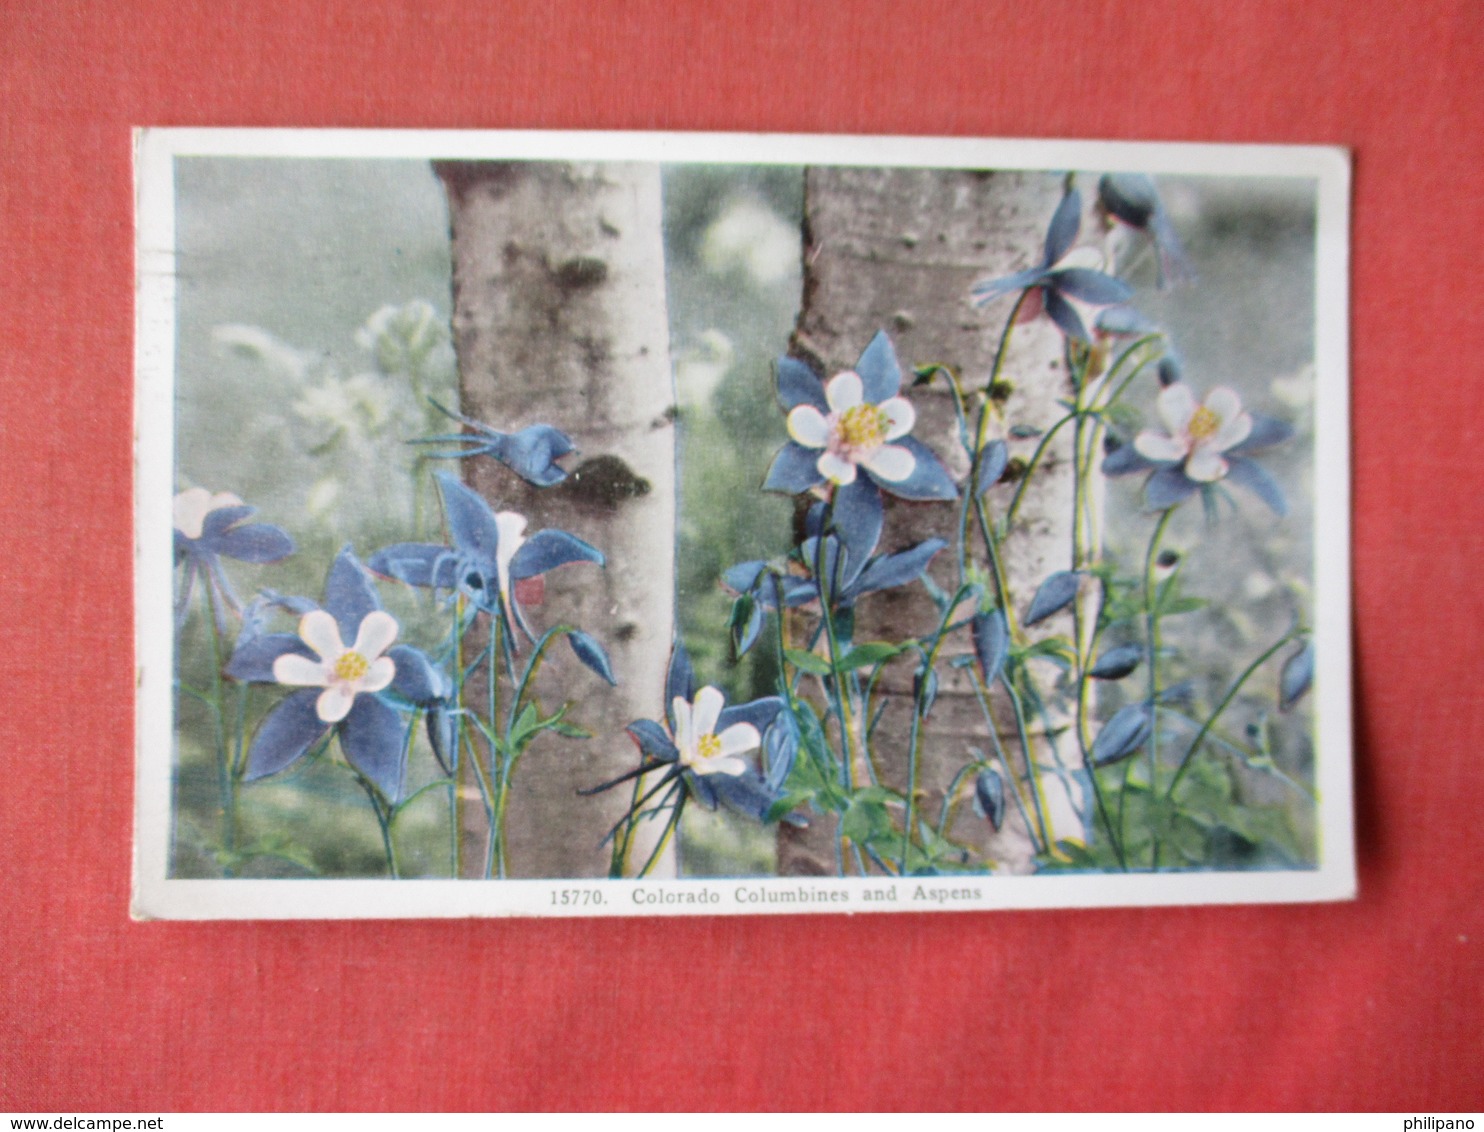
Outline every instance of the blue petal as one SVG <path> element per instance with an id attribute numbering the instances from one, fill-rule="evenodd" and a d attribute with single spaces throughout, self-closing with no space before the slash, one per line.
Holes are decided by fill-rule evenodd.
<path id="1" fill-rule="evenodd" d="M 643 755 L 666 762 L 674 762 L 678 757 L 678 751 L 670 737 L 658 723 L 650 720 L 638 720 L 630 724 L 626 729 L 639 747 Z"/>
<path id="2" fill-rule="evenodd" d="M 672 706 L 674 700 L 678 697 L 689 703 L 694 701 L 697 688 L 696 677 L 687 652 L 681 640 L 677 635 L 674 645 L 666 678 L 665 699 L 664 707 L 667 720 L 673 730 L 675 723 Z"/>
<path id="3" fill-rule="evenodd" d="M 436 476 L 442 493 L 445 511 L 454 544 L 463 555 L 488 567 L 487 572 L 493 574 L 498 544 L 498 529 L 493 511 L 481 496 L 447 473 L 440 473 Z"/>
<path id="4" fill-rule="evenodd" d="M 763 484 L 763 490 L 795 494 L 801 493 L 823 482 L 824 478 L 817 469 L 820 451 L 807 449 L 790 440 L 778 452 Z"/>
<path id="5" fill-rule="evenodd" d="M 777 360 L 777 393 L 779 402 L 785 413 L 802 404 L 810 405 L 827 415 L 829 409 L 822 382 L 808 365 L 792 357 L 782 357 Z"/>
<path id="6" fill-rule="evenodd" d="M 1027 627 L 1037 624 L 1070 605 L 1077 595 L 1079 584 L 1078 574 L 1074 571 L 1059 571 L 1050 575 L 1039 587 L 1022 622 Z"/>
<path id="7" fill-rule="evenodd" d="M 971 289 L 972 302 L 977 306 L 984 306 L 1000 296 L 1023 291 L 1044 281 L 1048 273 L 1046 265 L 1042 265 L 1006 276 L 995 279 L 988 279 L 977 282 Z"/>
<path id="8" fill-rule="evenodd" d="M 1008 654 L 1010 641 L 1006 617 L 1003 610 L 996 609 L 988 613 L 977 613 L 971 622 L 971 632 L 975 653 L 979 663 L 983 680 L 986 685 L 992 684 L 1001 671 Z"/>
<path id="9" fill-rule="evenodd" d="M 426 717 L 426 729 L 429 741 L 439 765 L 446 775 L 454 774 L 458 768 L 458 757 L 457 736 L 458 718 L 451 710 L 440 704 L 428 709 Z"/>
<path id="10" fill-rule="evenodd" d="M 1145 489 L 1145 502 L 1147 507 L 1153 510 L 1165 510 L 1178 505 L 1199 490 L 1199 484 L 1187 477 L 1179 467 L 1163 467 L 1156 471 L 1147 482 Z"/>
<path id="11" fill-rule="evenodd" d="M 279 527 L 269 524 L 250 524 L 225 531 L 215 542 L 214 550 L 218 553 L 241 561 L 253 563 L 269 563 L 281 560 L 294 552 L 295 544 L 291 537 Z"/>
<path id="12" fill-rule="evenodd" d="M 394 802 L 400 798 L 405 766 L 406 745 L 406 727 L 400 714 L 375 696 L 363 694 L 357 696 L 351 710 L 339 726 L 340 743 L 348 761 L 378 788 L 385 797 Z"/>
<path id="13" fill-rule="evenodd" d="M 766 760 L 767 772 L 765 780 L 769 787 L 776 790 L 782 789 L 796 761 L 799 744 L 798 725 L 789 711 L 781 711 L 774 722 L 764 734 L 762 746 Z"/>
<path id="14" fill-rule="evenodd" d="M 311 688 L 292 693 L 279 702 L 262 722 L 250 745 L 243 776 L 245 781 L 252 781 L 280 771 L 299 759 L 328 732 L 330 725 L 319 719 L 315 706 L 322 690 Z"/>
<path id="15" fill-rule="evenodd" d="M 456 553 L 449 547 L 431 544 L 401 543 L 376 551 L 369 560 L 368 567 L 376 573 L 412 585 L 452 590 L 457 587 L 460 580 Z"/>
<path id="16" fill-rule="evenodd" d="M 382 608 L 369 576 L 350 549 L 346 548 L 339 553 L 332 564 L 326 582 L 322 607 L 336 618 L 343 642 L 354 642 L 361 624 L 368 614 Z"/>
<path id="17" fill-rule="evenodd" d="M 1153 716 L 1148 705 L 1143 702 L 1126 706 L 1118 711 L 1100 731 L 1094 741 L 1091 755 L 1093 766 L 1103 766 L 1133 755 L 1148 739 L 1152 732 Z"/>
<path id="18" fill-rule="evenodd" d="M 1059 293 L 1088 303 L 1104 305 L 1128 302 L 1133 293 L 1127 284 L 1105 273 L 1087 268 L 1073 267 L 1054 271 L 1049 280 Z"/>
<path id="19" fill-rule="evenodd" d="M 684 780 L 691 797 L 709 811 L 714 811 L 717 807 L 717 795 L 708 777 L 714 779 L 727 777 L 723 775 L 703 776 L 698 775 L 688 769 L 684 775 Z"/>
<path id="20" fill-rule="evenodd" d="M 316 655 L 296 634 L 274 633 L 241 637 L 224 671 L 228 677 L 243 682 L 276 683 L 272 665 L 282 655 L 297 655 L 316 660 Z"/>
<path id="21" fill-rule="evenodd" d="M 717 734 L 736 723 L 748 723 L 757 729 L 760 735 L 776 718 L 783 705 L 783 700 L 777 696 L 769 696 L 746 703 L 724 708 L 719 715 L 717 725 Z"/>
<path id="22" fill-rule="evenodd" d="M 1065 193 L 1050 223 L 1044 247 L 1044 265 L 1049 267 L 1063 258 L 1071 248 L 1079 232 L 1082 207 L 1080 193 L 1075 188 Z"/>
<path id="23" fill-rule="evenodd" d="M 1008 449 L 1004 440 L 996 439 L 985 446 L 980 455 L 977 476 L 978 491 L 980 496 L 1001 479 L 1008 464 Z"/>
<path id="24" fill-rule="evenodd" d="M 1288 506 L 1284 493 L 1272 476 L 1256 462 L 1241 456 L 1232 456 L 1228 452 L 1227 459 L 1229 468 L 1228 479 L 1254 493 L 1261 499 L 1281 518 L 1288 514 Z"/>
<path id="25" fill-rule="evenodd" d="M 558 466 L 555 461 L 577 450 L 569 436 L 555 427 L 544 424 L 537 424 L 504 437 L 492 448 L 492 454 L 529 483 L 539 487 L 549 487 L 561 482 L 568 476 L 567 470 Z"/>
<path id="26" fill-rule="evenodd" d="M 865 402 L 872 404 L 878 404 L 896 395 L 900 389 L 902 377 L 901 370 L 895 351 L 889 338 L 885 331 L 878 331 L 862 353 L 856 364 L 855 370 L 862 380 Z"/>
<path id="27" fill-rule="evenodd" d="M 1118 476 L 1151 470 L 1157 466 L 1139 453 L 1133 444 L 1125 443 L 1108 454 L 1100 467 L 1105 476 Z"/>
<path id="28" fill-rule="evenodd" d="M 1226 451 L 1227 456 L 1265 449 L 1291 440 L 1295 434 L 1294 427 L 1282 420 L 1254 413 L 1250 415 L 1252 419 L 1252 429 L 1244 440 Z"/>
<path id="29" fill-rule="evenodd" d="M 1095 319 L 1095 328 L 1104 335 L 1123 337 L 1136 337 L 1156 333 L 1159 329 L 1156 323 L 1133 307 L 1122 305 L 1108 307 L 1100 311 Z"/>
<path id="30" fill-rule="evenodd" d="M 394 661 L 395 673 L 391 689 L 412 704 L 427 707 L 450 698 L 453 693 L 452 681 L 430 659 L 422 650 L 403 644 L 391 648 L 386 655 Z"/>
<path id="31" fill-rule="evenodd" d="M 754 771 L 749 769 L 738 775 L 715 774 L 708 777 L 718 799 L 731 809 L 760 822 L 764 822 L 775 804 L 785 796 L 782 790 L 775 788 Z M 791 817 L 787 819 L 792 824 L 797 824 L 797 820 Z"/>
<path id="32" fill-rule="evenodd" d="M 510 562 L 509 574 L 512 579 L 523 579 L 543 574 L 564 564 L 581 561 L 593 562 L 600 566 L 605 564 L 604 556 L 595 548 L 565 531 L 548 529 L 535 534 L 521 545 Z"/>
<path id="33" fill-rule="evenodd" d="M 1307 692 L 1312 683 L 1315 666 L 1315 650 L 1313 641 L 1309 640 L 1295 653 L 1286 660 L 1281 671 L 1280 682 L 1280 710 L 1287 711 Z"/>
<path id="34" fill-rule="evenodd" d="M 285 595 L 271 589 L 264 589 L 260 591 L 263 600 L 268 603 L 294 615 L 301 617 L 306 613 L 319 608 L 318 604 L 310 599 L 301 596 Z"/>
<path id="35" fill-rule="evenodd" d="M 771 590 L 771 585 L 758 586 L 758 582 L 767 568 L 767 561 L 755 560 L 737 564 L 726 570 L 722 576 L 723 584 L 731 591 L 738 594 L 755 593 L 759 600 L 768 601 L 769 595 L 766 591 Z"/>
<path id="36" fill-rule="evenodd" d="M 747 654 L 756 643 L 763 629 L 765 603 L 749 595 L 737 598 L 737 602 L 746 602 L 746 620 L 739 625 L 734 621 L 732 627 L 732 641 L 735 658 L 739 659 Z M 734 618 L 738 610 L 734 604 Z"/>
<path id="37" fill-rule="evenodd" d="M 1193 282 L 1198 277 L 1194 265 L 1187 254 L 1164 208 L 1156 209 L 1151 225 L 1151 233 L 1154 239 L 1158 256 L 1157 286 L 1163 289 L 1171 283 Z"/>
<path id="38" fill-rule="evenodd" d="M 1147 175 L 1135 173 L 1110 173 L 1102 176 L 1099 182 L 1099 198 L 1104 210 L 1135 229 L 1145 229 L 1159 205 L 1159 198 L 1153 182 Z"/>
<path id="39" fill-rule="evenodd" d="M 859 476 L 852 483 L 839 488 L 835 494 L 833 520 L 838 536 L 847 553 L 845 576 L 840 580 L 847 587 L 875 551 L 883 527 L 884 511 L 879 489 L 864 476 Z"/>
<path id="40" fill-rule="evenodd" d="M 956 485 L 936 455 L 925 444 L 910 436 L 904 436 L 890 443 L 909 449 L 915 459 L 915 466 L 910 476 L 900 482 L 890 482 L 871 476 L 881 489 L 904 499 L 922 501 L 956 499 L 958 494 Z M 863 468 L 869 477 L 870 472 Z"/>
<path id="41" fill-rule="evenodd" d="M 848 596 L 852 601 L 866 594 L 911 583 L 922 576 L 932 558 L 948 544 L 942 539 L 932 538 L 903 551 L 877 557 L 868 564 L 850 590 Z"/>
<path id="42" fill-rule="evenodd" d="M 207 513 L 202 522 L 202 533 L 198 541 L 214 548 L 216 542 L 227 530 L 256 513 L 256 508 L 248 505 L 217 508 Z"/>
<path id="43" fill-rule="evenodd" d="M 596 639 L 581 630 L 572 630 L 567 633 L 568 642 L 574 653 L 582 663 L 612 686 L 616 686 L 618 682 L 613 672 L 610 661 L 605 651 Z"/>
<path id="44" fill-rule="evenodd" d="M 1180 383 L 1183 379 L 1183 362 L 1177 354 L 1167 353 L 1160 360 L 1157 366 L 1157 373 L 1160 384 L 1164 387 Z"/>
<path id="45" fill-rule="evenodd" d="M 1045 312 L 1067 337 L 1080 341 L 1088 341 L 1088 334 L 1080 315 L 1073 306 L 1052 287 L 1048 285 L 1043 290 Z"/>
<path id="46" fill-rule="evenodd" d="M 1004 780 L 997 769 L 990 767 L 982 771 L 977 777 L 975 787 L 975 806 L 978 812 L 988 820 L 994 829 L 999 830 L 1003 822 L 1005 805 Z"/>
<path id="47" fill-rule="evenodd" d="M 913 694 L 922 718 L 926 719 L 936 700 L 939 688 L 939 678 L 935 669 L 927 667 L 918 669 L 914 675 Z"/>
<path id="48" fill-rule="evenodd" d="M 1115 680 L 1124 678 L 1134 671 L 1142 661 L 1144 654 L 1144 646 L 1137 644 L 1125 644 L 1106 650 L 1089 670 L 1090 675 L 1099 679 Z"/>

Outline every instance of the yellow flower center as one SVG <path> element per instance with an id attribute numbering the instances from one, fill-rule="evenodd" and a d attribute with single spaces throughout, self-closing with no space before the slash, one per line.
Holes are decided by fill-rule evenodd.
<path id="1" fill-rule="evenodd" d="M 837 434 L 844 446 L 853 449 L 874 449 L 884 443 L 885 435 L 890 423 L 885 412 L 875 405 L 859 404 L 845 411 L 841 416 L 837 425 Z"/>
<path id="2" fill-rule="evenodd" d="M 1190 420 L 1187 431 L 1190 437 L 1197 441 L 1209 439 L 1221 428 L 1221 421 L 1217 414 L 1209 408 L 1203 406 L 1197 409 Z"/>
<path id="3" fill-rule="evenodd" d="M 721 742 L 718 736 L 713 733 L 707 733 L 699 738 L 696 745 L 698 759 L 712 759 L 718 757 L 721 752 Z"/>
<path id="4" fill-rule="evenodd" d="M 370 663 L 360 653 L 353 651 L 347 651 L 338 658 L 334 665 L 334 672 L 337 679 L 346 682 L 353 682 L 363 679 L 369 671 Z"/>

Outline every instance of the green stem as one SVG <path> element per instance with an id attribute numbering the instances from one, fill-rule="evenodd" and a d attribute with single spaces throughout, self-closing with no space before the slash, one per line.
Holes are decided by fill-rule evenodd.
<path id="1" fill-rule="evenodd" d="M 214 584 L 210 574 L 203 574 L 202 581 L 206 602 L 206 618 L 211 648 L 212 666 L 211 708 L 215 749 L 218 771 L 218 782 L 222 811 L 222 845 L 228 861 L 226 872 L 230 877 L 233 873 L 236 845 L 236 798 L 222 712 L 222 669 L 224 665 L 218 620 L 219 608 Z"/>
<path id="2" fill-rule="evenodd" d="M 1003 521 L 1007 532 L 1017 516 L 1024 495 L 1030 482 L 1034 471 L 1043 457 L 1048 445 L 1058 431 L 1066 424 L 1079 418 L 1079 413 L 1071 412 L 1060 418 L 1049 427 L 1042 437 L 1020 477 Z"/>
<path id="3" fill-rule="evenodd" d="M 1006 673 L 1001 672 L 1000 679 L 1009 696 L 1015 716 L 1017 731 L 1022 749 L 1032 798 L 1043 845 L 1048 853 L 1053 849 L 1050 825 L 1047 817 L 1040 777 L 1033 754 L 1019 694 Z"/>
<path id="4" fill-rule="evenodd" d="M 989 703 L 989 688 L 984 684 L 980 675 L 975 672 L 973 680 L 974 690 L 986 720 L 988 732 L 997 758 L 1003 770 L 1017 807 L 1029 835 L 1035 841 L 1038 823 L 1033 823 L 1025 804 L 1020 780 L 1013 770 L 998 735 L 998 726 Z M 1046 848 L 1043 842 L 1037 849 L 1045 852 Z"/>
<path id="5" fill-rule="evenodd" d="M 916 790 L 921 740 L 921 725 L 924 719 L 926 706 L 925 698 L 937 658 L 944 642 L 946 630 L 954 611 L 967 595 L 967 588 L 961 587 L 954 595 L 943 612 L 930 649 L 924 654 L 921 670 L 923 674 L 914 693 L 913 716 L 909 744 L 909 772 L 903 833 L 901 867 L 904 875 L 908 870 L 908 858 L 913 828 L 916 821 Z"/>
<path id="6" fill-rule="evenodd" d="M 1234 683 L 1197 733 L 1182 759 L 1165 794 L 1166 801 L 1171 800 L 1194 756 L 1221 715 L 1229 705 L 1249 678 L 1271 657 L 1300 635 L 1291 630 L 1255 659 Z"/>
<path id="7" fill-rule="evenodd" d="M 1145 597 L 1146 629 L 1148 648 L 1148 702 L 1152 714 L 1160 692 L 1158 673 L 1158 659 L 1160 648 L 1158 629 L 1158 595 L 1155 582 L 1155 571 L 1159 544 L 1174 513 L 1174 508 L 1169 508 L 1162 513 L 1151 535 L 1146 556 L 1144 581 Z M 1158 792 L 1158 744 L 1159 730 L 1156 719 L 1152 718 L 1148 746 L 1149 786 L 1151 798 Z M 1151 870 L 1158 867 L 1160 832 L 1155 828 L 1151 833 Z"/>

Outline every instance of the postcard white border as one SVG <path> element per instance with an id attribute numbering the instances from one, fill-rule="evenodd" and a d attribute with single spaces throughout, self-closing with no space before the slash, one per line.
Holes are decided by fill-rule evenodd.
<path id="1" fill-rule="evenodd" d="M 1329 147 L 1037 140 L 613 132 L 211 129 L 157 128 L 136 131 L 136 358 L 135 441 L 137 740 L 133 915 L 140 919 L 299 919 L 533 916 L 774 914 L 1308 902 L 1351 898 L 1356 892 L 1352 797 L 1349 396 L 1348 357 L 1350 162 L 1347 151 Z M 1172 174 L 1304 178 L 1317 181 L 1315 517 L 1315 720 L 1319 747 L 1320 867 L 1293 871 L 894 878 L 778 878 L 654 880 L 183 880 L 167 876 L 171 815 L 172 750 L 171 515 L 174 457 L 175 243 L 173 160 L 184 156 L 631 161 L 635 162 L 1108 170 Z"/>

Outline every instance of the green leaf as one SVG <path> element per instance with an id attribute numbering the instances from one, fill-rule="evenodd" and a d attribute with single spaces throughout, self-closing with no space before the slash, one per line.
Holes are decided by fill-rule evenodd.
<path id="1" fill-rule="evenodd" d="M 841 820 L 841 831 L 844 836 L 858 843 L 866 843 L 874 838 L 891 835 L 894 831 L 890 815 L 883 803 L 867 799 L 855 798 L 850 803 Z"/>
<path id="2" fill-rule="evenodd" d="M 841 660 L 839 665 L 841 672 L 847 672 L 858 668 L 872 667 L 901 653 L 908 646 L 881 641 L 874 641 L 859 645 L 851 649 Z"/>
<path id="3" fill-rule="evenodd" d="M 785 659 L 800 671 L 819 676 L 827 676 L 831 674 L 831 669 L 828 661 L 814 653 L 795 649 L 785 649 Z"/>

